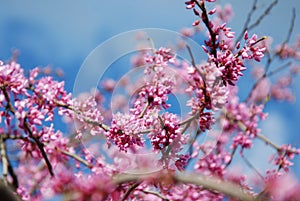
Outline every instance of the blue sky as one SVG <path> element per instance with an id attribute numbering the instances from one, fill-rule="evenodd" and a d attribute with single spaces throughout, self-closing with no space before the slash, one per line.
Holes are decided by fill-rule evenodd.
<path id="1" fill-rule="evenodd" d="M 184 1 L 166 0 L 156 0 L 146 1 L 136 0 L 120 1 L 116 0 L 104 1 L 85 1 L 81 0 L 75 1 L 68 0 L 64 1 L 39 1 L 35 0 L 21 1 L 7 1 L 1 0 L 0 25 L 0 59 L 5 60 L 9 59 L 14 48 L 20 51 L 19 61 L 24 68 L 29 69 L 39 66 L 51 65 L 55 68 L 59 67 L 64 70 L 67 89 L 72 91 L 76 75 L 87 56 L 100 44 L 118 34 L 136 29 L 149 28 L 157 28 L 177 31 L 184 27 L 189 27 L 195 18 L 190 11 L 185 10 Z M 300 128 L 298 127 L 300 118 L 300 101 L 290 104 L 282 103 L 278 104 L 272 103 L 267 107 L 270 117 L 262 126 L 265 130 L 264 134 L 278 143 L 291 143 L 300 145 Z M 300 7 L 300 0 L 281 0 L 270 14 L 255 31 L 260 35 L 272 35 L 275 44 L 284 40 L 290 23 L 292 6 L 296 8 L 297 13 L 296 24 L 292 37 L 292 41 L 300 31 Z M 230 25 L 234 30 L 241 30 L 252 1 L 230 0 L 233 4 L 235 16 Z M 248 155 L 251 161 L 260 168 L 265 167 L 266 155 L 259 152 Z M 293 88 L 299 101 L 300 98 L 300 80 L 296 78 Z M 265 0 L 259 0 L 258 13 L 262 12 L 269 1 Z M 300 169 L 299 156 L 294 170 Z M 264 153 L 273 152 L 267 148 Z M 249 87 L 246 81 L 242 86 Z M 222 4 L 228 1 L 218 1 Z M 259 142 L 257 146 L 264 147 Z M 115 51 L 120 44 L 116 44 Z"/>

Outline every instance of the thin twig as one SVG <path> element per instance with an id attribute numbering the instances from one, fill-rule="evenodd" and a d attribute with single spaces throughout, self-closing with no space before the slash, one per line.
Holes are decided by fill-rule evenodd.
<path id="1" fill-rule="evenodd" d="M 296 13 L 295 8 L 293 8 L 292 13 L 291 23 L 289 29 L 287 33 L 287 36 L 285 40 L 282 44 L 280 49 L 277 54 L 278 55 L 280 55 L 281 54 L 283 50 L 285 45 L 289 42 L 294 28 L 296 16 Z"/>
<path id="2" fill-rule="evenodd" d="M 139 190 L 142 192 L 146 194 L 151 194 L 156 196 L 160 198 L 164 201 L 169 201 L 169 199 L 168 199 L 159 193 L 155 191 L 145 190 Z"/>
<path id="3" fill-rule="evenodd" d="M 180 126 L 187 124 L 196 119 L 199 118 L 199 113 L 198 112 L 196 113 L 192 116 L 188 117 L 188 118 L 180 122 L 179 125 Z"/>
<path id="4" fill-rule="evenodd" d="M 266 78 L 266 77 L 270 77 L 277 73 L 286 68 L 292 64 L 293 63 L 289 62 L 279 67 L 268 73 L 265 72 L 254 84 L 251 89 L 250 92 L 244 101 L 244 102 L 248 103 L 253 94 L 256 89 L 262 80 Z"/>
<path id="5" fill-rule="evenodd" d="M 67 151 L 66 150 L 56 149 L 58 151 L 64 154 L 65 155 L 73 158 L 79 162 L 83 164 L 89 168 L 92 168 L 92 165 L 88 162 L 82 158 L 75 154 Z"/>
<path id="6" fill-rule="evenodd" d="M 131 186 L 128 188 L 123 197 L 121 200 L 124 201 L 128 198 L 132 191 L 133 191 L 139 186 L 141 182 L 137 182 L 135 183 Z"/>
<path id="7" fill-rule="evenodd" d="M 268 73 L 267 73 L 266 77 L 268 77 L 272 76 L 277 73 L 281 71 L 282 70 L 286 69 L 287 67 L 291 66 L 292 62 L 291 61 L 287 63 L 282 65 L 282 66 L 279 67 Z"/>
<path id="8" fill-rule="evenodd" d="M 154 55 L 156 50 L 155 48 L 155 45 L 153 39 L 150 37 L 147 38 L 150 43 L 151 49 L 153 53 Z"/>
<path id="9" fill-rule="evenodd" d="M 248 28 L 248 26 L 251 21 L 252 16 L 254 13 L 254 12 L 257 8 L 257 0 L 254 0 L 252 6 L 251 10 L 249 12 L 245 23 L 244 24 L 244 28 L 243 28 L 241 33 L 240 34 L 237 38 L 236 42 L 240 41 L 242 38 L 245 32 Z"/>
<path id="10" fill-rule="evenodd" d="M 187 43 L 186 46 L 186 47 L 191 58 L 191 62 L 193 67 L 197 69 L 194 57 L 190 47 Z"/>
<path id="11" fill-rule="evenodd" d="M 266 143 L 268 145 L 269 145 L 275 149 L 279 152 L 282 151 L 282 148 L 274 143 L 265 136 L 261 134 L 257 133 L 259 134 L 256 134 L 256 138 L 260 139 Z M 247 128 L 243 122 L 239 120 L 236 120 L 232 114 L 228 113 L 227 112 L 227 118 L 228 116 L 229 120 L 231 120 L 237 123 L 237 124 L 242 131 L 246 131 Z M 297 153 L 299 152 L 295 149 L 288 149 L 290 150 L 285 150 L 292 153 Z"/>
<path id="12" fill-rule="evenodd" d="M 235 146 L 232 151 L 231 153 L 229 163 L 228 161 L 225 167 L 226 168 L 230 165 L 233 159 L 233 157 L 237 149 L 237 147 Z"/>
<path id="13" fill-rule="evenodd" d="M 139 114 L 139 118 L 143 118 L 144 114 L 146 113 L 147 109 L 149 106 L 149 101 L 147 101 L 146 104 L 143 109 L 140 115 Z"/>
<path id="14" fill-rule="evenodd" d="M 265 136 L 261 134 L 257 134 L 257 138 L 258 138 L 265 142 L 266 144 L 271 146 L 278 151 L 282 150 L 281 149 L 281 147 L 277 145 L 270 140 Z"/>
<path id="15" fill-rule="evenodd" d="M 214 31 L 212 29 L 210 25 L 210 22 L 208 17 L 207 10 L 206 11 L 204 0 L 201 0 L 200 3 L 196 0 L 195 2 L 200 9 L 201 9 L 202 13 L 201 18 L 203 22 L 208 30 L 211 37 L 212 46 L 211 50 L 211 54 L 213 55 L 216 60 L 217 58 L 217 49 L 216 44 L 217 40 L 216 39 L 216 35 Z"/>
<path id="16" fill-rule="evenodd" d="M 34 136 L 30 128 L 30 126 L 28 122 L 26 121 L 26 117 L 24 121 L 24 126 L 27 131 L 28 132 L 31 139 L 33 139 L 41 153 L 43 158 L 44 158 L 46 164 L 48 169 L 51 176 L 54 176 L 53 170 L 52 166 L 44 149 L 44 144 L 42 143 L 35 137 Z"/>
<path id="17" fill-rule="evenodd" d="M 259 25 L 262 20 L 267 16 L 272 9 L 278 2 L 278 0 L 274 0 L 259 17 L 255 22 L 248 27 L 248 30 L 250 30 L 254 28 Z"/>
<path id="18" fill-rule="evenodd" d="M 264 181 L 264 177 L 262 175 L 254 166 L 246 157 L 242 157 L 243 159 L 250 168 L 254 170 L 255 173 L 259 176 L 262 181 Z"/>
<path id="19" fill-rule="evenodd" d="M 93 120 L 87 117 L 83 116 L 82 117 L 83 119 L 86 123 L 91 124 L 97 126 L 98 126 L 104 130 L 107 131 L 111 130 L 110 129 L 110 127 L 104 124 Z M 55 102 L 57 106 L 62 107 L 66 109 L 68 109 L 74 112 L 78 115 L 82 115 L 82 112 L 76 109 L 70 105 L 68 105 L 55 101 L 57 102 Z"/>

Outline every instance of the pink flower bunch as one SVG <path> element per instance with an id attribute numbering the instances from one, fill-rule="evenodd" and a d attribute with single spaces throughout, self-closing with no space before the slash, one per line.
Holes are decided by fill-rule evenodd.
<path id="1" fill-rule="evenodd" d="M 0 81 L 1 85 L 0 86 L 3 91 L 4 87 L 7 91 L 11 91 L 15 97 L 19 95 L 23 95 L 25 94 L 29 95 L 25 92 L 27 92 L 26 88 L 29 84 L 27 79 L 26 79 L 24 75 L 24 71 L 20 66 L 20 64 L 17 64 L 15 61 L 5 64 L 1 61 L 0 62 Z M 4 95 L 5 94 L 1 93 L 2 100 L 4 100 Z"/>
<path id="2" fill-rule="evenodd" d="M 271 86 L 270 93 L 273 98 L 277 100 L 293 102 L 295 99 L 294 95 L 290 88 L 292 81 L 292 77 L 290 76 L 284 76 L 286 77 L 281 77 Z"/>
<path id="3" fill-rule="evenodd" d="M 165 67 L 169 66 L 170 62 L 174 62 L 175 56 L 174 51 L 173 53 L 171 49 L 161 48 L 157 50 L 154 50 L 154 55 L 152 56 L 150 55 L 146 56 L 145 60 L 148 65 L 149 63 L 148 70 L 149 68 L 157 72 L 161 71 L 164 67 Z M 147 68 L 146 71 L 147 73 Z"/>
<path id="4" fill-rule="evenodd" d="M 252 104 L 248 105 L 243 102 L 239 103 L 237 97 L 232 97 L 226 106 L 226 110 L 225 114 L 227 118 L 222 121 L 223 127 L 226 132 L 232 133 L 237 131 L 237 135 L 233 139 L 232 148 L 237 148 L 235 147 L 241 146 L 242 150 L 245 148 L 250 148 L 252 145 L 252 140 L 259 134 L 260 130 L 258 127 L 259 120 L 265 119 L 267 115 L 263 111 L 264 105 L 258 105 Z"/>
<path id="5" fill-rule="evenodd" d="M 158 123 L 160 123 L 150 132 L 149 136 L 151 140 L 154 150 L 161 150 L 165 148 L 171 144 L 176 140 L 180 139 L 181 133 L 181 129 L 179 126 L 180 121 L 179 121 L 178 117 L 174 114 L 170 113 L 167 112 L 160 117 L 157 119 L 159 119 Z"/>
<path id="6" fill-rule="evenodd" d="M 296 150 L 298 149 L 291 147 L 291 145 L 287 144 L 285 145 L 284 145 L 278 150 L 277 151 L 277 155 L 273 157 L 274 164 L 278 166 L 280 170 L 281 168 L 285 170 L 284 171 L 288 172 L 289 171 L 289 167 L 293 166 L 293 162 L 291 162 L 292 158 L 293 160 L 296 154 L 300 154 L 300 149 Z"/>
<path id="7" fill-rule="evenodd" d="M 293 58 L 299 60 L 300 58 L 300 50 L 299 52 L 300 46 L 300 36 L 298 36 L 298 39 L 293 43 L 295 44 L 289 45 L 285 43 L 280 45 L 279 45 L 275 48 L 275 52 L 279 57 L 281 59 Z"/>
<path id="8" fill-rule="evenodd" d="M 201 131 L 203 132 L 207 130 L 210 130 L 212 126 L 215 122 L 215 120 L 212 114 L 213 113 L 208 112 L 204 112 L 200 114 L 199 121 L 199 126 Z"/>
<path id="9" fill-rule="evenodd" d="M 224 175 L 226 171 L 225 169 L 227 164 L 230 160 L 231 159 L 230 154 L 225 151 L 224 151 L 220 153 L 218 153 L 212 152 L 208 154 L 203 158 L 200 158 L 197 163 L 194 167 L 197 173 L 198 172 L 202 174 L 220 177 L 222 178 Z"/>
<path id="10" fill-rule="evenodd" d="M 260 39 L 258 39 L 256 34 L 253 34 L 251 38 L 249 38 L 248 33 L 248 31 L 246 31 L 244 35 L 245 43 L 244 47 L 240 50 L 239 54 L 241 55 L 243 59 L 253 59 L 257 61 L 259 61 L 263 58 L 266 47 L 262 43 L 257 45 L 258 42 L 265 39 L 267 37 L 264 37 Z M 239 44 L 237 44 L 237 49 L 239 49 Z"/>
<path id="11" fill-rule="evenodd" d="M 24 144 L 23 150 L 34 153 L 34 149 L 38 153 L 40 153 L 41 149 L 37 143 L 45 143 L 46 145 L 51 144 L 50 141 L 57 142 L 64 139 L 61 134 L 53 132 L 53 124 L 46 126 L 48 121 L 49 122 L 53 121 L 55 112 L 58 107 L 57 102 L 60 102 L 66 104 L 70 103 L 70 96 L 64 89 L 64 82 L 58 82 L 53 80 L 52 77 L 43 77 L 36 80 L 38 73 L 37 67 L 30 72 L 29 78 L 25 78 L 24 73 L 19 64 L 13 61 L 5 65 L 0 65 L 0 70 L 2 71 L 1 82 L 1 105 L 6 106 L 6 107 L 1 113 L 1 119 L 4 118 L 7 130 L 9 133 L 13 128 L 14 134 L 23 139 L 24 140 L 20 142 Z M 35 143 L 32 142 L 28 139 L 34 139 Z M 15 117 L 17 121 L 13 121 Z M 15 129 L 17 125 L 19 129 Z M 58 144 L 57 147 L 61 147 Z"/>
<path id="12" fill-rule="evenodd" d="M 111 126 L 109 131 L 106 135 L 108 139 L 108 143 L 112 141 L 118 146 L 120 150 L 127 152 L 128 149 L 133 147 L 133 145 L 143 146 L 143 142 L 141 137 L 141 133 L 140 133 L 143 129 L 143 123 L 142 119 L 138 119 L 133 115 L 117 113 L 113 115 L 113 120 L 112 118 Z"/>
<path id="13" fill-rule="evenodd" d="M 196 100 L 194 97 L 188 102 L 188 106 L 192 107 L 194 111 L 200 111 L 205 108 L 211 110 L 216 110 L 220 109 L 224 106 L 227 101 L 227 97 L 228 93 L 227 87 L 223 85 L 220 81 L 220 77 L 222 73 L 219 68 L 216 67 L 214 63 L 207 63 L 206 65 L 202 65 L 196 68 L 192 66 L 187 68 L 190 77 L 193 81 L 190 86 L 187 90 L 189 92 L 195 92 Z"/>
<path id="14" fill-rule="evenodd" d="M 134 114 L 138 115 L 142 114 L 145 108 L 167 108 L 170 106 L 166 103 L 168 99 L 168 94 L 170 94 L 175 84 L 174 76 L 168 74 L 168 70 L 171 63 L 174 63 L 175 56 L 170 49 L 160 48 L 159 50 L 155 50 L 155 54 L 152 56 L 147 54 L 145 60 L 147 64 L 144 74 L 144 85 L 138 95 L 139 95 L 137 99 L 134 104 L 134 108 L 131 110 Z"/>
<path id="15" fill-rule="evenodd" d="M 201 18 L 208 30 L 208 40 L 205 40 L 205 46 L 203 45 L 203 49 L 208 55 L 211 61 L 215 63 L 222 73 L 221 77 L 225 85 L 228 84 L 233 85 L 243 73 L 242 73 L 246 68 L 243 62 L 244 59 L 254 59 L 259 62 L 264 55 L 263 53 L 266 49 L 265 47 L 256 45 L 259 42 L 264 39 L 257 39 L 257 35 L 254 35 L 249 39 L 247 30 L 244 36 L 245 44 L 243 48 L 237 52 L 235 52 L 233 46 L 234 42 L 234 34 L 229 27 L 226 27 L 226 22 L 231 18 L 224 18 L 222 13 L 222 9 L 216 8 L 211 11 L 207 13 L 204 5 L 204 1 L 193 1 L 195 0 L 186 2 L 188 10 L 189 9 L 193 8 L 195 15 Z M 210 21 L 207 14 L 212 15 L 216 13 L 219 15 L 215 19 L 215 21 Z M 235 49 L 240 49 L 240 42 L 238 42 Z M 226 13 L 231 13 L 229 7 L 227 7 Z M 201 15 L 199 10 L 195 8 L 195 5 L 197 5 L 202 13 Z M 194 22 L 194 24 L 198 25 L 200 21 L 199 20 Z"/>
<path id="16" fill-rule="evenodd" d="M 98 107 L 98 105 L 94 96 L 88 96 L 81 100 L 82 99 L 73 99 L 72 101 L 72 105 L 66 107 L 68 108 L 64 111 L 68 117 L 68 121 L 69 121 L 73 120 L 75 124 L 77 136 L 76 137 L 80 139 L 81 139 L 82 135 L 82 133 L 87 132 L 88 132 L 92 135 L 102 134 L 108 129 L 99 122 L 103 122 L 104 117 L 103 119 L 102 113 Z"/>
<path id="17" fill-rule="evenodd" d="M 104 199 L 110 194 L 112 198 L 115 193 L 118 198 L 118 192 L 113 193 L 114 186 L 111 182 L 110 175 L 105 172 L 94 173 L 87 175 L 80 171 L 74 174 L 75 173 L 70 172 L 71 168 L 66 166 L 61 163 L 57 163 L 54 168 L 56 176 L 50 179 L 47 172 L 37 168 L 34 172 L 27 169 L 18 169 L 19 172 L 24 174 L 24 177 L 21 182 L 25 184 L 25 185 L 18 187 L 17 193 L 21 196 L 23 200 L 31 200 L 35 201 L 54 198 L 53 197 L 58 194 L 64 194 L 68 192 L 67 196 L 69 200 L 74 200 L 83 201 L 87 199 L 95 201 Z M 33 194 L 29 194 L 30 190 L 34 190 L 36 185 L 40 185 L 39 186 L 40 191 Z M 24 182 L 26 179 L 31 181 L 31 186 L 26 182 Z"/>

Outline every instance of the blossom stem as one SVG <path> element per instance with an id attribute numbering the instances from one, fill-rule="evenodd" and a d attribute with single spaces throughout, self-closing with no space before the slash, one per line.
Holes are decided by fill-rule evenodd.
<path id="1" fill-rule="evenodd" d="M 274 0 L 266 9 L 256 21 L 248 27 L 248 30 L 250 30 L 259 25 L 262 20 L 267 16 L 272 9 L 278 2 L 278 0 Z"/>
<path id="2" fill-rule="evenodd" d="M 254 0 L 252 6 L 252 7 L 249 13 L 248 14 L 246 21 L 244 24 L 244 27 L 242 31 L 238 37 L 237 38 L 236 42 L 240 41 L 242 38 L 245 32 L 248 28 L 248 26 L 251 20 L 252 16 L 254 12 L 257 8 L 257 1 L 259 0 Z"/>
<path id="3" fill-rule="evenodd" d="M 67 156 L 71 157 L 83 164 L 89 168 L 92 168 L 92 165 L 85 160 L 80 157 L 77 155 L 73 153 L 66 151 L 67 150 L 55 149 L 58 151 L 62 153 Z"/>
<path id="4" fill-rule="evenodd" d="M 141 182 L 137 182 L 135 183 L 131 186 L 128 188 L 123 197 L 121 200 L 124 201 L 128 198 L 132 191 L 133 191 L 139 186 Z"/>
<path id="5" fill-rule="evenodd" d="M 191 122 L 199 117 L 199 113 L 198 112 L 193 115 L 194 116 L 189 117 L 181 122 L 179 123 L 179 127 L 180 126 L 191 123 Z"/>
<path id="6" fill-rule="evenodd" d="M 147 101 L 146 104 L 141 113 L 139 116 L 139 118 L 143 118 L 144 115 L 147 110 L 147 109 L 149 105 L 149 101 Z"/>
<path id="7" fill-rule="evenodd" d="M 53 171 L 52 166 L 44 149 L 44 144 L 39 141 L 36 137 L 35 138 L 32 131 L 31 131 L 29 123 L 26 121 L 26 117 L 25 116 L 24 123 L 24 128 L 28 131 L 30 138 L 34 140 L 34 141 L 38 147 L 38 148 L 41 152 L 42 156 L 43 157 L 48 168 L 49 172 L 51 176 L 55 176 L 54 175 Z"/>
<path id="8" fill-rule="evenodd" d="M 104 124 L 97 121 L 95 121 L 87 117 L 83 116 L 83 120 L 87 123 L 97 126 L 98 126 L 104 130 L 107 131 L 111 130 L 110 129 L 110 127 Z M 79 115 L 82 115 L 82 113 L 83 112 L 79 111 L 70 105 L 63 104 L 59 102 L 55 101 L 57 102 L 55 102 L 57 106 L 65 108 L 70 110 L 74 112 Z"/>
<path id="9" fill-rule="evenodd" d="M 159 193 L 154 191 L 146 190 L 139 190 L 142 192 L 146 194 L 151 194 L 156 196 L 160 198 L 164 201 L 169 201 L 169 199 L 168 199 Z"/>
<path id="10" fill-rule="evenodd" d="M 202 20 L 207 28 L 211 37 L 212 44 L 211 53 L 214 57 L 216 60 L 217 58 L 216 41 L 216 35 L 212 29 L 210 25 L 210 24 L 207 12 L 205 6 L 204 0 L 201 0 L 200 3 L 196 0 L 195 2 L 200 9 L 201 9 L 202 13 L 201 17 L 202 19 Z"/>

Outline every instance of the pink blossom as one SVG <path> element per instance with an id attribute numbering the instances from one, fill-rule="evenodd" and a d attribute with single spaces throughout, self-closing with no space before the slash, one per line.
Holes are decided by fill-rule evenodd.
<path id="1" fill-rule="evenodd" d="M 108 140 L 112 140 L 119 148 L 120 150 L 125 151 L 125 152 L 135 144 L 139 146 L 143 146 L 143 143 L 139 132 L 141 132 L 142 125 L 142 121 L 138 121 L 135 117 L 136 116 L 121 114 L 122 113 L 118 113 L 114 115 L 112 121 L 111 125 L 110 130 L 107 134 L 106 133 Z"/>

